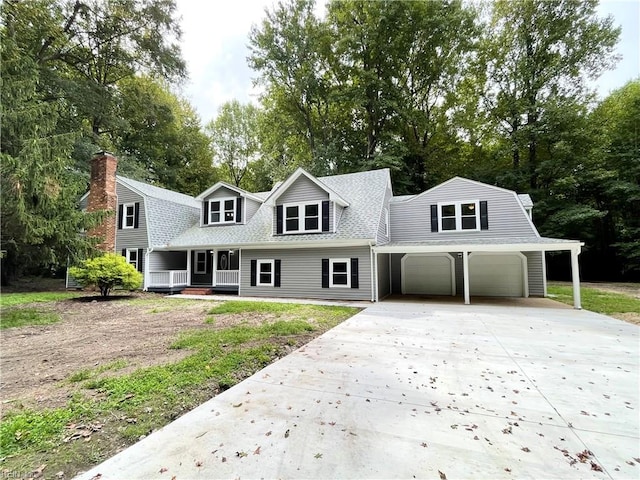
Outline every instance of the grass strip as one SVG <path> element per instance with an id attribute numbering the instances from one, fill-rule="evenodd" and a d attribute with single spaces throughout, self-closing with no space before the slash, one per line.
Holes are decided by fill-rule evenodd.
<path id="1" fill-rule="evenodd" d="M 640 312 L 640 299 L 635 298 L 628 295 L 600 290 L 588 287 L 581 287 L 581 302 L 583 308 L 591 311 L 608 315 L 618 313 Z M 552 296 L 556 300 L 573 306 L 573 290 L 571 286 L 550 285 L 548 287 L 548 294 Z"/>

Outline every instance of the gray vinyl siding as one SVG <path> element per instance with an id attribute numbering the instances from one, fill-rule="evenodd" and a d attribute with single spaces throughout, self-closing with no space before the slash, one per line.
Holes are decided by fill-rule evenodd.
<path id="1" fill-rule="evenodd" d="M 516 195 L 512 192 L 483 185 L 463 179 L 455 179 L 430 190 L 406 202 L 391 202 L 391 241 L 449 240 L 453 242 L 475 238 L 485 238 L 531 236 L 537 235 L 535 228 L 531 224 Z M 471 232 L 431 232 L 430 206 L 442 202 L 474 201 L 487 201 L 488 219 L 489 229 Z"/>
<path id="2" fill-rule="evenodd" d="M 140 206 L 139 211 L 138 228 L 126 229 L 117 229 L 117 224 L 118 220 L 116 217 L 116 253 L 121 253 L 122 249 L 145 249 L 149 246 L 148 241 L 147 223 L 145 203 L 145 198 L 119 183 L 117 185 L 117 196 L 118 206 L 124 204 L 139 202 Z M 117 217 L 118 211 L 115 212 Z"/>
<path id="3" fill-rule="evenodd" d="M 522 252 L 527 258 L 528 277 L 529 295 L 532 296 L 544 296 L 543 260 L 543 252 Z"/>
<path id="4" fill-rule="evenodd" d="M 187 270 L 187 252 L 184 251 L 180 252 L 175 252 L 158 251 L 149 253 L 149 271 L 183 270 Z"/>
<path id="5" fill-rule="evenodd" d="M 377 285 L 378 291 L 378 299 L 380 300 L 387 296 L 391 293 L 390 269 L 389 262 L 390 254 L 378 254 L 377 263 L 377 269 L 378 281 Z"/>
<path id="6" fill-rule="evenodd" d="M 371 260 L 369 247 L 346 247 L 344 248 L 311 248 L 289 249 L 242 250 L 241 257 L 241 277 L 239 295 L 244 296 L 327 299 L 344 300 L 371 300 Z M 322 258 L 358 258 L 359 288 L 322 288 Z M 273 287 L 251 286 L 251 260 L 281 259 L 281 287 Z"/>
<path id="7" fill-rule="evenodd" d="M 239 194 L 232 190 L 222 186 L 218 188 L 208 196 L 204 199 L 207 201 L 219 199 L 224 198 L 234 198 L 239 196 Z"/>
<path id="8" fill-rule="evenodd" d="M 385 194 L 382 210 L 380 214 L 380 220 L 378 228 L 376 241 L 378 245 L 388 243 L 390 239 L 385 230 L 387 230 L 390 234 L 390 225 L 386 229 L 386 211 L 389 211 L 389 218 L 390 216 L 390 199 L 392 195 L 391 190 L 387 187 Z"/>
<path id="9" fill-rule="evenodd" d="M 402 294 L 401 281 L 401 261 L 405 254 L 397 253 L 392 253 L 391 256 L 391 269 L 392 267 L 391 276 L 392 283 L 391 286 L 391 290 L 393 294 Z"/>
<path id="10" fill-rule="evenodd" d="M 277 205 L 288 203 L 309 202 L 327 200 L 329 197 L 328 193 L 304 175 L 300 175 L 279 197 L 277 200 Z"/>
<path id="11" fill-rule="evenodd" d="M 245 197 L 244 199 L 246 207 L 246 214 L 244 220 L 243 218 L 243 223 L 247 223 L 255 214 L 258 210 L 262 204 L 251 199 Z"/>

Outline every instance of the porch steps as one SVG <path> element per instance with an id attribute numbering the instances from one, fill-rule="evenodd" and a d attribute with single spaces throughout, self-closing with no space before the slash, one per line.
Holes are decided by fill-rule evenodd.
<path id="1" fill-rule="evenodd" d="M 209 295 L 214 293 L 212 288 L 208 287 L 189 287 L 182 290 L 180 294 L 199 295 Z"/>

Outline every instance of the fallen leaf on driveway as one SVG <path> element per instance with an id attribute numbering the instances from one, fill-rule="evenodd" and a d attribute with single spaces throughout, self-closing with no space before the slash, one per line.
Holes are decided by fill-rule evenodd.
<path id="1" fill-rule="evenodd" d="M 439 470 L 438 471 L 439 475 L 441 480 L 446 480 L 447 478 L 445 474 Z"/>
<path id="2" fill-rule="evenodd" d="M 258 446 L 254 452 L 252 453 L 255 455 L 259 455 L 260 453 L 261 446 Z"/>
<path id="3" fill-rule="evenodd" d="M 290 434 L 290 430 L 288 429 L 287 429 L 284 435 L 284 438 L 288 438 Z"/>
<path id="4" fill-rule="evenodd" d="M 527 447 L 522 447 L 521 450 L 528 453 L 530 452 L 530 449 Z"/>
<path id="5" fill-rule="evenodd" d="M 317 459 L 322 458 L 322 454 L 320 453 L 316 453 L 314 457 L 315 458 Z"/>
<path id="6" fill-rule="evenodd" d="M 599 465 L 592 461 L 591 462 L 591 470 L 601 472 L 602 470 L 602 469 Z"/>

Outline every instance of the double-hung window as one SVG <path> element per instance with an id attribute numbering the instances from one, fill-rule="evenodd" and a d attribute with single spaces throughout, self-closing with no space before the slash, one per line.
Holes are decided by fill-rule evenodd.
<path id="1" fill-rule="evenodd" d="M 284 233 L 313 233 L 320 232 L 320 222 L 321 202 L 312 202 L 310 203 L 288 204 L 283 205 L 284 215 Z"/>
<path id="2" fill-rule="evenodd" d="M 351 288 L 351 259 L 329 259 L 329 288 L 338 287 Z"/>
<path id="3" fill-rule="evenodd" d="M 480 216 L 479 201 L 467 201 L 463 202 L 439 203 L 438 207 L 440 215 L 440 231 L 476 231 L 480 229 Z"/>
<path id="4" fill-rule="evenodd" d="M 229 223 L 235 223 L 236 204 L 237 198 L 224 198 L 226 199 L 213 200 L 209 202 L 210 209 L 209 222 L 210 224 Z"/>
<path id="5" fill-rule="evenodd" d="M 123 204 L 123 217 L 122 228 L 129 229 L 135 228 L 135 204 L 133 203 Z"/>
<path id="6" fill-rule="evenodd" d="M 257 260 L 257 286 L 274 286 L 274 260 Z"/>
<path id="7" fill-rule="evenodd" d="M 126 259 L 129 264 L 133 265 L 136 269 L 137 270 L 139 270 L 138 265 L 139 267 L 138 249 L 126 249 Z"/>

